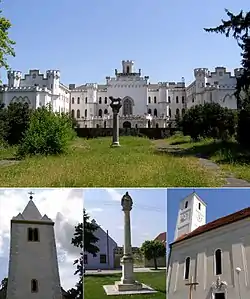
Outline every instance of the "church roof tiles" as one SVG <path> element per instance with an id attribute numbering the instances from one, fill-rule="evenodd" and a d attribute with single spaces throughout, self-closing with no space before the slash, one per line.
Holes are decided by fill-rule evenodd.
<path id="1" fill-rule="evenodd" d="M 189 239 L 193 237 L 212 230 L 244 219 L 249 217 L 250 219 L 250 207 L 241 210 L 234 213 L 220 218 L 201 226 L 197 228 L 193 231 L 187 234 L 185 234 L 176 239 L 171 245 L 187 239 Z"/>

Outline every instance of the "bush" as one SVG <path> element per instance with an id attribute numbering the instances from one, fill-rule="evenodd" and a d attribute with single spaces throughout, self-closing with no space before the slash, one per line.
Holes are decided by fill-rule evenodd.
<path id="1" fill-rule="evenodd" d="M 64 114 L 61 115 L 52 111 L 51 107 L 44 107 L 36 109 L 32 115 L 29 127 L 26 131 L 23 139 L 21 144 L 19 145 L 17 154 L 20 158 L 29 155 L 37 155 L 35 154 L 50 155 L 59 154 L 64 152 L 68 149 L 69 141 L 74 138 L 75 134 L 74 130 L 72 128 L 72 120 L 68 115 Z"/>

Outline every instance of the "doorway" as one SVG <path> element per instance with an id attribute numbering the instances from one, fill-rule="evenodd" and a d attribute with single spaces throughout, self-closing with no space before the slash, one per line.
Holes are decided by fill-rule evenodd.
<path id="1" fill-rule="evenodd" d="M 225 293 L 215 293 L 214 299 L 225 299 Z"/>
<path id="2" fill-rule="evenodd" d="M 129 121 L 125 121 L 123 124 L 123 128 L 131 128 L 131 123 Z"/>

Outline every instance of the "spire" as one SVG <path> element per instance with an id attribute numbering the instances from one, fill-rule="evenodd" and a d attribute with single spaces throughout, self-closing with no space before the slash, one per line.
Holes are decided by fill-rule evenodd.
<path id="1" fill-rule="evenodd" d="M 42 218 L 42 216 L 36 206 L 33 201 L 33 196 L 31 195 L 35 194 L 33 192 L 29 192 L 30 197 L 29 197 L 30 199 L 27 205 L 22 213 L 22 215 L 25 220 L 41 220 Z"/>

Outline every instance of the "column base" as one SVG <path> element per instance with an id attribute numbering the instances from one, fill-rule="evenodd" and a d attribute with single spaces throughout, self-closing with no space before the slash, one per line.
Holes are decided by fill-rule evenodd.
<path id="1" fill-rule="evenodd" d="M 111 145 L 111 147 L 120 147 L 120 146 L 119 142 L 113 142 Z"/>
<path id="2" fill-rule="evenodd" d="M 136 281 L 133 283 L 124 283 L 121 281 L 116 281 L 115 283 L 115 287 L 116 287 L 118 291 L 137 291 L 142 290 L 143 287 L 142 284 Z"/>

